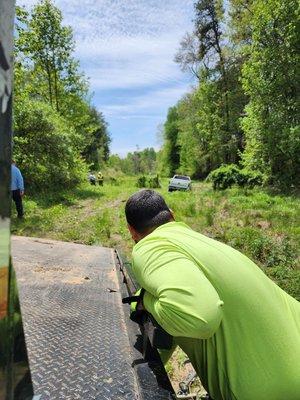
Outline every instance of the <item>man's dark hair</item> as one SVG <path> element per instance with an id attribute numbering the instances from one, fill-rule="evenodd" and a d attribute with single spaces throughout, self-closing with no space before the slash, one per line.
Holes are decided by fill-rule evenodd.
<path id="1" fill-rule="evenodd" d="M 128 199 L 125 207 L 125 211 L 126 217 L 128 224 L 132 226 L 136 230 L 141 233 L 146 232 L 150 228 L 154 227 L 159 226 L 168 222 L 172 219 L 172 214 L 163 197 L 158 193 L 153 190 L 148 189 L 144 189 L 139 191 L 134 194 Z"/>

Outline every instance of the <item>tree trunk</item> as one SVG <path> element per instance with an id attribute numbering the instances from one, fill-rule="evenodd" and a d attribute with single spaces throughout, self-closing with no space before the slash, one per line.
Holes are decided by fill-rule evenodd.
<path id="1" fill-rule="evenodd" d="M 53 106 L 53 97 L 52 90 L 51 73 L 51 69 L 50 71 L 48 60 L 46 60 L 45 64 L 46 68 L 48 84 L 49 92 L 50 105 Z"/>

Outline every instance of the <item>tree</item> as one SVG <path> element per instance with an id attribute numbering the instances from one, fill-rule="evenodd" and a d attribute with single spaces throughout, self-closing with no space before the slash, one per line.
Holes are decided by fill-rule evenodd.
<path id="1" fill-rule="evenodd" d="M 121 158 L 117 155 L 111 155 L 108 161 L 108 165 L 116 170 L 120 170 L 127 175 L 132 175 L 145 174 L 147 175 L 156 173 L 156 162 L 157 154 L 153 148 L 146 148 L 142 150 L 138 149 L 132 153 L 133 152 L 129 152 L 125 158 Z"/>
<path id="2" fill-rule="evenodd" d="M 110 139 L 103 115 L 92 106 L 87 79 L 79 70 L 79 63 L 72 56 L 74 42 L 71 28 L 62 25 L 62 15 L 59 9 L 49 0 L 41 0 L 30 13 L 25 9 L 17 7 L 17 32 L 15 54 L 14 98 L 15 106 L 15 157 L 23 169 L 27 183 L 32 186 L 56 187 L 75 184 L 84 177 L 84 172 L 87 168 L 83 161 L 97 168 L 108 160 Z"/>
<path id="3" fill-rule="evenodd" d="M 300 88 L 299 83 L 299 18 L 297 8 L 298 4 L 296 0 L 257 0 L 253 6 L 253 15 L 252 24 L 253 34 L 249 60 L 243 66 L 243 88 L 250 97 L 250 101 L 246 108 L 247 115 L 242 122 L 246 137 L 246 148 L 243 158 L 246 166 L 263 172 L 268 179 L 270 183 L 286 187 L 299 184 L 300 160 L 299 156 L 300 152 L 299 99 Z"/>
<path id="4" fill-rule="evenodd" d="M 179 131 L 178 122 L 178 114 L 177 107 L 175 106 L 169 108 L 166 121 L 164 125 L 164 143 L 162 152 L 161 157 L 161 172 L 165 175 L 173 175 L 179 167 L 180 159 L 180 147 L 178 143 L 178 135 Z"/>
<path id="5" fill-rule="evenodd" d="M 52 107 L 55 107 L 57 111 L 60 111 L 61 100 L 63 96 L 62 90 L 69 86 L 73 86 L 73 91 L 78 89 L 78 84 L 82 84 L 77 73 L 77 62 L 71 57 L 74 50 L 74 43 L 72 29 L 68 26 L 63 26 L 62 21 L 63 17 L 61 11 L 53 4 L 51 0 L 42 0 L 35 5 L 31 14 L 18 7 L 17 14 L 21 23 L 17 24 L 18 36 L 16 42 L 17 50 L 23 54 L 25 59 L 30 66 L 33 62 L 33 68 L 40 78 L 45 77 L 47 84 L 47 97 Z"/>
<path id="6" fill-rule="evenodd" d="M 107 124 L 104 119 L 103 114 L 99 112 L 93 107 L 89 107 L 87 111 L 89 117 L 85 126 L 86 132 L 85 138 L 86 140 L 82 154 L 85 159 L 89 165 L 91 165 L 92 169 L 98 169 L 104 165 L 108 161 L 109 155 L 109 148 L 110 138 L 107 129 Z"/>
<path id="7" fill-rule="evenodd" d="M 195 32 L 199 42 L 199 56 L 200 60 L 206 61 L 208 65 L 213 64 L 215 73 L 222 75 L 221 76 L 221 81 L 223 86 L 222 95 L 224 98 L 224 120 L 225 130 L 229 132 L 229 112 L 228 89 L 228 85 L 224 53 L 222 46 L 222 37 L 223 33 L 221 27 L 221 23 L 224 17 L 224 13 L 222 1 L 218 0 L 200 0 L 195 3 L 196 16 L 195 23 Z"/>
<path id="8" fill-rule="evenodd" d="M 198 79 L 200 79 L 199 70 L 201 65 L 201 61 L 199 57 L 198 51 L 199 45 L 197 36 L 193 33 L 186 33 L 182 39 L 180 43 L 180 47 L 175 56 L 174 61 L 179 64 L 183 72 L 189 71 Z M 206 66 L 204 61 L 205 68 Z"/>
<path id="9" fill-rule="evenodd" d="M 252 40 L 252 25 L 253 9 L 254 0 L 231 0 L 229 8 L 229 28 L 230 38 L 232 43 L 240 48 L 245 52 L 245 46 L 250 45 Z"/>
<path id="10" fill-rule="evenodd" d="M 73 186 L 83 179 L 86 172 L 86 167 L 77 148 L 78 137 L 74 129 L 68 125 L 64 118 L 58 115 L 48 104 L 34 100 L 23 99 L 25 100 L 15 104 L 14 123 L 14 147 L 13 145 L 14 156 L 26 179 L 26 186 L 40 190 L 47 188 L 55 188 Z"/>

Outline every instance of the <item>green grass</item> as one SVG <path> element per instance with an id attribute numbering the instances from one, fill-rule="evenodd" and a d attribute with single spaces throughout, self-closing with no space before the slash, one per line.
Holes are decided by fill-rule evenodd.
<path id="1" fill-rule="evenodd" d="M 167 180 L 163 180 L 160 191 L 175 214 L 177 220 L 182 220 L 198 231 L 229 244 L 244 253 L 252 259 L 273 279 L 284 289 L 296 298 L 300 298 L 299 246 L 300 236 L 300 199 L 292 196 L 273 195 L 262 189 L 249 190 L 234 188 L 216 192 L 212 190 L 210 185 L 202 183 L 194 183 L 192 192 L 167 192 Z M 24 198 L 26 217 L 23 222 L 12 218 L 12 230 L 14 234 L 49 238 L 93 245 L 116 247 L 129 259 L 133 245 L 125 221 L 124 208 L 127 198 L 138 189 L 136 185 L 136 177 L 121 178 L 116 182 L 107 183 L 102 186 L 90 186 L 87 182 L 73 190 L 51 193 L 38 193 Z"/>
<path id="2" fill-rule="evenodd" d="M 300 300 L 300 274 L 298 253 L 300 238 L 300 202 L 298 197 L 273 195 L 261 189 L 246 190 L 234 188 L 214 193 L 210 185 L 202 183 L 194 183 L 192 192 L 167 192 L 167 180 L 163 180 L 161 192 L 178 220 L 182 220 L 198 231 L 229 244 L 249 256 L 274 280 L 291 295 Z M 13 234 L 41 237 L 88 244 L 115 247 L 129 260 L 133 243 L 127 229 L 124 211 L 125 202 L 130 195 L 140 189 L 136 187 L 136 176 L 109 182 L 102 187 L 84 184 L 73 190 L 51 193 L 38 193 L 24 198 L 26 217 L 23 222 L 12 218 L 12 230 Z M 178 348 L 166 367 L 174 386 L 187 377 L 188 370 L 184 362 L 186 356 Z M 201 387 L 196 383 L 197 390 Z"/>

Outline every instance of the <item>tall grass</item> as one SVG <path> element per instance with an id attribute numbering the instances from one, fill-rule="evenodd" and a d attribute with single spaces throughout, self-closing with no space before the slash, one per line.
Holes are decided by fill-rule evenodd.
<path id="1" fill-rule="evenodd" d="M 249 190 L 234 188 L 218 192 L 213 191 L 209 185 L 201 183 L 194 183 L 192 192 L 167 192 L 167 180 L 162 180 L 162 188 L 157 189 L 165 198 L 167 203 L 174 213 L 177 220 L 184 221 L 196 230 L 226 243 L 243 252 L 252 259 L 273 279 L 283 288 L 297 298 L 300 298 L 299 269 L 300 217 L 300 202 L 298 197 L 273 195 L 261 189 Z M 106 181 L 103 187 L 84 184 L 74 190 L 57 193 L 37 193 L 24 199 L 26 216 L 23 222 L 12 218 L 12 232 L 19 235 L 38 236 L 87 244 L 117 247 L 129 258 L 133 244 L 130 238 L 125 220 L 124 207 L 127 198 L 137 190 L 135 177 L 118 176 L 116 181 Z"/>

